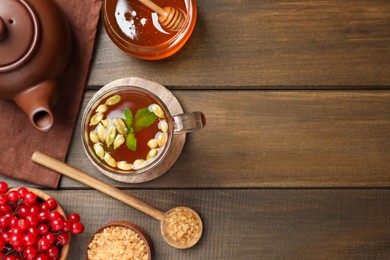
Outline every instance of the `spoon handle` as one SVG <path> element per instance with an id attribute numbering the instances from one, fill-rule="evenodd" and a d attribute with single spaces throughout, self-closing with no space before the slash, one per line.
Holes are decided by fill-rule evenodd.
<path id="1" fill-rule="evenodd" d="M 68 177 L 78 181 L 84 184 L 102 192 L 114 198 L 119 200 L 132 207 L 160 221 L 164 220 L 164 213 L 157 209 L 142 201 L 135 197 L 104 182 L 85 173 L 80 170 L 60 161 L 40 152 L 37 151 L 32 154 L 32 161 L 44 166 Z"/>

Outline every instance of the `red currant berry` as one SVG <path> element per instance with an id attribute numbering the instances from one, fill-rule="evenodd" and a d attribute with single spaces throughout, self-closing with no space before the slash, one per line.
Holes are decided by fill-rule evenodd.
<path id="1" fill-rule="evenodd" d="M 37 226 L 38 230 L 38 233 L 41 235 L 45 235 L 47 234 L 49 230 L 49 226 L 45 224 L 41 224 Z"/>
<path id="2" fill-rule="evenodd" d="M 62 229 L 66 232 L 70 232 L 72 228 L 72 222 L 70 220 L 66 220 L 64 223 L 64 228 Z"/>
<path id="3" fill-rule="evenodd" d="M 56 210 L 52 210 L 51 212 L 50 210 L 48 217 L 50 221 L 52 221 L 56 219 L 63 218 L 61 214 L 57 211 Z"/>
<path id="4" fill-rule="evenodd" d="M 11 221 L 9 225 L 11 228 L 16 227 L 18 224 L 19 219 L 18 218 L 14 216 L 14 217 L 11 218 Z"/>
<path id="5" fill-rule="evenodd" d="M 9 206 L 11 205 L 5 204 L 4 205 L 0 205 L 0 215 L 4 215 L 12 211 L 11 207 Z"/>
<path id="6" fill-rule="evenodd" d="M 25 247 L 22 245 L 18 246 L 14 246 L 13 249 L 18 252 L 22 252 L 23 251 Z M 18 259 L 18 256 L 16 256 L 16 259 Z"/>
<path id="7" fill-rule="evenodd" d="M 18 234 L 12 234 L 10 238 L 10 239 L 9 243 L 15 248 L 23 245 L 23 240 L 22 235 Z"/>
<path id="8" fill-rule="evenodd" d="M 42 253 L 39 253 L 36 257 L 35 259 L 38 260 L 48 260 L 48 256 L 47 258 L 46 254 Z"/>
<path id="9" fill-rule="evenodd" d="M 49 212 L 46 210 L 42 211 L 41 210 L 38 214 L 38 220 L 39 222 L 43 222 L 47 220 L 48 220 Z"/>
<path id="10" fill-rule="evenodd" d="M 27 233 L 34 235 L 36 238 L 39 234 L 38 229 L 37 227 L 29 227 L 27 231 Z"/>
<path id="11" fill-rule="evenodd" d="M 5 205 L 8 201 L 7 196 L 4 194 L 0 194 L 0 205 Z"/>
<path id="12" fill-rule="evenodd" d="M 3 215 L 3 216 L 8 218 L 11 219 L 15 216 L 14 215 L 12 212 L 9 212 Z"/>
<path id="13" fill-rule="evenodd" d="M 35 247 L 31 246 L 26 247 L 23 251 L 23 257 L 28 260 L 32 260 L 33 259 L 37 256 L 38 252 L 38 251 Z"/>
<path id="14" fill-rule="evenodd" d="M 35 204 L 37 199 L 37 197 L 35 193 L 34 192 L 30 192 L 30 191 L 26 193 L 24 197 L 24 199 L 26 203 L 26 204 L 31 205 Z"/>
<path id="15" fill-rule="evenodd" d="M 35 244 L 36 240 L 36 236 L 32 235 L 34 234 L 28 233 L 23 236 L 23 245 L 27 247 L 27 246 L 31 246 Z"/>
<path id="16" fill-rule="evenodd" d="M 7 192 L 8 190 L 8 184 L 6 182 L 2 181 L 0 183 L 0 194 L 3 194 Z"/>
<path id="17" fill-rule="evenodd" d="M 69 234 L 67 232 L 63 232 L 59 234 L 58 234 L 56 238 L 56 242 L 60 245 L 63 246 L 69 243 L 70 239 Z"/>
<path id="18" fill-rule="evenodd" d="M 27 219 L 19 219 L 18 222 L 18 224 L 17 224 L 20 229 L 23 230 L 27 230 L 29 226 L 29 223 Z"/>
<path id="19" fill-rule="evenodd" d="M 39 251 L 47 251 L 50 247 L 50 241 L 46 238 L 43 237 L 38 240 L 37 245 Z"/>
<path id="20" fill-rule="evenodd" d="M 41 202 L 43 203 L 39 204 L 39 206 L 38 206 L 40 211 L 49 211 L 49 207 L 47 203 L 45 202 Z"/>
<path id="21" fill-rule="evenodd" d="M 11 218 L 4 215 L 5 216 L 0 217 L 0 229 L 4 230 L 5 229 L 10 225 L 11 219 Z"/>
<path id="22" fill-rule="evenodd" d="M 19 219 L 16 217 L 12 217 L 10 221 L 10 228 L 12 228 L 17 227 Z"/>
<path id="23" fill-rule="evenodd" d="M 23 199 L 28 192 L 27 188 L 23 187 L 22 187 L 17 190 L 17 191 L 19 195 L 19 197 Z"/>
<path id="24" fill-rule="evenodd" d="M 21 228 L 17 227 L 15 227 L 10 230 L 11 231 L 11 235 L 23 235 L 24 233 L 24 232 Z"/>
<path id="25" fill-rule="evenodd" d="M 73 213 L 68 216 L 68 220 L 72 221 L 73 222 L 80 222 L 81 218 L 80 218 L 79 214 L 75 213 Z"/>
<path id="26" fill-rule="evenodd" d="M 38 217 L 34 215 L 28 215 L 26 218 L 27 222 L 28 220 L 29 226 L 30 226 L 34 227 L 38 225 L 39 224 Z"/>
<path id="27" fill-rule="evenodd" d="M 48 203 L 49 209 L 55 209 L 57 206 L 57 202 L 54 198 L 50 198 L 46 200 L 47 205 Z"/>
<path id="28" fill-rule="evenodd" d="M 0 238 L 0 253 L 4 248 L 5 242 L 3 238 L 1 236 Z"/>
<path id="29" fill-rule="evenodd" d="M 18 216 L 24 218 L 30 213 L 30 209 L 29 206 L 25 205 L 22 205 L 18 207 Z"/>
<path id="30" fill-rule="evenodd" d="M 16 257 L 13 255 L 8 255 L 4 257 L 4 260 L 16 260 Z"/>
<path id="31" fill-rule="evenodd" d="M 10 219 L 12 219 L 14 216 L 15 215 L 11 212 L 7 212 L 9 213 L 4 214 L 4 216 Z"/>
<path id="32" fill-rule="evenodd" d="M 7 195 L 8 202 L 9 201 L 13 203 L 17 202 L 19 200 L 19 196 L 17 192 L 18 191 L 13 190 L 15 191 L 10 191 Z"/>
<path id="33" fill-rule="evenodd" d="M 57 259 L 59 255 L 59 250 L 56 246 L 52 245 L 52 247 L 51 245 L 47 252 L 47 255 L 51 258 Z"/>
<path id="34" fill-rule="evenodd" d="M 11 235 L 12 235 L 10 230 L 6 230 L 2 232 L 1 231 L 0 235 L 3 240 L 3 241 L 7 242 L 11 241 L 10 240 Z"/>
<path id="35" fill-rule="evenodd" d="M 64 221 L 61 219 L 60 218 L 52 220 L 50 224 L 51 228 L 55 231 L 59 231 L 63 230 L 64 226 Z"/>
<path id="36" fill-rule="evenodd" d="M 56 237 L 54 234 L 55 233 L 49 232 L 44 236 L 44 237 L 48 239 L 50 243 L 50 244 L 54 244 Z"/>
<path id="37" fill-rule="evenodd" d="M 84 225 L 82 223 L 78 222 L 74 222 L 72 225 L 71 233 L 74 234 L 79 234 L 83 232 L 84 230 Z"/>
<path id="38" fill-rule="evenodd" d="M 31 215 L 33 215 L 37 216 L 40 211 L 39 210 L 38 206 L 36 205 L 31 205 L 29 209 Z"/>

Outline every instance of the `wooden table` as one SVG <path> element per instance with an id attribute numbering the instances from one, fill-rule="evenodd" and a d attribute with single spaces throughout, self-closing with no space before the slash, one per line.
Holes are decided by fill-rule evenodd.
<path id="1" fill-rule="evenodd" d="M 207 127 L 201 131 L 189 134 L 183 151 L 177 163 L 164 175 L 153 181 L 142 184 L 128 184 L 116 182 L 99 173 L 87 159 L 81 147 L 79 123 L 76 127 L 67 162 L 106 182 L 116 186 L 164 211 L 179 205 L 186 205 L 198 211 L 203 218 L 205 227 L 203 238 L 194 248 L 180 251 L 169 246 L 163 241 L 159 232 L 159 222 L 115 200 L 63 176 L 59 191 L 49 191 L 67 211 L 80 213 L 86 226 L 85 234 L 73 238 L 69 259 L 83 259 L 88 239 L 94 230 L 108 221 L 122 219 L 129 220 L 143 227 L 150 235 L 154 243 L 155 259 L 390 259 L 390 2 L 385 0 L 312 1 L 198 0 L 198 21 L 193 35 L 180 53 L 167 60 L 149 62 L 129 57 L 113 45 L 100 25 L 93 64 L 83 107 L 96 90 L 105 84 L 119 78 L 136 76 L 159 82 L 172 90 L 186 111 L 202 110 L 207 116 Z M 14 186 L 27 184 L 6 178 Z"/>

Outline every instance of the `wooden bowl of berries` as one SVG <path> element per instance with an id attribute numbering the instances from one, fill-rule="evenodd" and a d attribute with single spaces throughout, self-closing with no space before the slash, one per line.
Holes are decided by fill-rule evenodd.
<path id="1" fill-rule="evenodd" d="M 27 259 L 27 260 L 34 259 L 38 260 L 49 259 L 56 259 L 65 260 L 69 251 L 70 234 L 81 234 L 84 230 L 84 226 L 80 221 L 80 216 L 74 212 L 67 217 L 65 213 L 56 200 L 40 190 L 26 187 L 8 189 L 8 185 L 4 182 L 0 182 L 0 259 L 8 260 Z"/>

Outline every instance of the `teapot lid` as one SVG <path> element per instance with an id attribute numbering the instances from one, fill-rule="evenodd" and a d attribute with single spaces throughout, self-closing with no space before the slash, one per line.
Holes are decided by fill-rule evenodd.
<path id="1" fill-rule="evenodd" d="M 36 50 L 40 36 L 39 20 L 32 7 L 24 0 L 11 0 L 7 1 L 0 1 L 0 73 L 14 70 L 29 60 Z"/>

